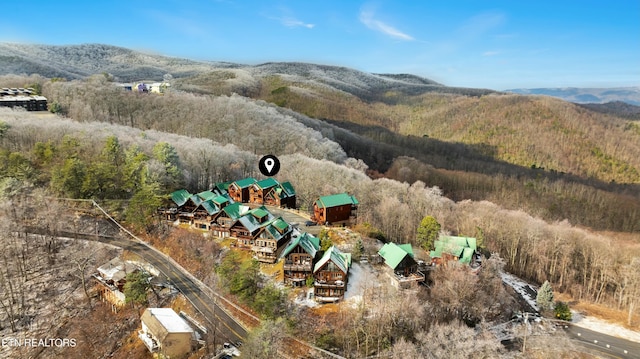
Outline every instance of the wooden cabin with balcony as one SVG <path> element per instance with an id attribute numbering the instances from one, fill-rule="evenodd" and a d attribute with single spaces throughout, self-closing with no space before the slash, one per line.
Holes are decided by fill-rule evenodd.
<path id="1" fill-rule="evenodd" d="M 255 243 L 255 239 L 257 238 L 264 226 L 265 226 L 271 221 L 276 218 L 263 206 L 261 206 L 247 211 L 247 212 L 240 215 L 233 223 L 230 227 L 230 236 L 237 239 L 235 243 L 236 247 L 243 249 L 252 249 Z"/>
<path id="2" fill-rule="evenodd" d="M 353 224 L 357 216 L 357 209 L 359 202 L 355 197 L 346 193 L 337 194 L 319 197 L 319 199 L 314 202 L 312 220 L 319 224 Z"/>
<path id="3" fill-rule="evenodd" d="M 264 203 L 268 205 L 278 206 L 285 208 L 296 208 L 296 193 L 294 188 L 291 183 L 287 181 L 280 184 L 269 189 L 264 196 Z"/>
<path id="4" fill-rule="evenodd" d="M 240 218 L 245 214 L 249 212 L 250 208 L 238 202 L 236 202 L 225 205 L 223 209 L 212 217 L 209 228 L 212 232 L 213 237 L 225 238 L 231 236 L 230 230 L 231 226 Z"/>
<path id="5" fill-rule="evenodd" d="M 314 296 L 317 302 L 336 302 L 344 298 L 347 287 L 349 270 L 351 265 L 351 254 L 342 252 L 336 247 L 332 245 L 324 254 L 319 261 L 315 264 L 313 273 L 314 279 Z"/>
<path id="6" fill-rule="evenodd" d="M 262 180 L 252 184 L 249 187 L 249 202 L 257 204 L 265 204 L 265 195 L 273 188 L 280 185 L 278 181 L 272 178 L 268 178 L 263 180 Z"/>
<path id="7" fill-rule="evenodd" d="M 378 253 L 389 269 L 387 274 L 390 278 L 393 286 L 399 289 L 404 289 L 412 287 L 425 280 L 425 274 L 418 270 L 418 264 L 414 257 L 413 250 L 411 244 L 396 244 L 391 242 L 385 244 Z"/>
<path id="8" fill-rule="evenodd" d="M 214 225 L 214 221 L 225 207 L 231 203 L 231 199 L 226 195 L 215 195 L 200 203 L 194 212 L 193 223 L 193 227 L 206 230 L 211 230 Z"/>
<path id="9" fill-rule="evenodd" d="M 293 235 L 292 239 L 288 246 L 282 252 L 281 257 L 285 259 L 283 268 L 284 274 L 284 283 L 296 287 L 300 287 L 306 285 L 307 280 L 313 277 L 313 268 L 319 249 L 320 240 L 312 235 L 305 232 L 300 233 L 296 231 Z"/>
<path id="10" fill-rule="evenodd" d="M 255 239 L 252 248 L 253 253 L 258 261 L 268 263 L 275 263 L 277 260 L 282 250 L 291 237 L 293 229 L 289 224 L 280 217 L 278 217 L 265 225 Z"/>
<path id="11" fill-rule="evenodd" d="M 257 182 L 255 178 L 250 177 L 244 179 L 232 182 L 228 187 L 228 193 L 232 200 L 236 202 L 244 203 L 248 203 L 250 200 L 250 186 Z"/>

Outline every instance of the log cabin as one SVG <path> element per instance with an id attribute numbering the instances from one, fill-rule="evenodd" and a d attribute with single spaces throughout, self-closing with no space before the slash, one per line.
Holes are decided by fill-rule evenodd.
<path id="1" fill-rule="evenodd" d="M 285 259 L 283 268 L 284 274 L 284 283 L 291 286 L 296 287 L 304 286 L 309 278 L 313 278 L 313 268 L 319 249 L 319 239 L 305 232 L 296 232 L 292 235 L 292 239 L 288 246 L 282 252 L 281 257 Z"/>
<path id="2" fill-rule="evenodd" d="M 264 197 L 264 203 L 268 205 L 278 206 L 285 208 L 296 208 L 296 193 L 291 183 L 287 181 L 273 187 L 267 191 Z"/>
<path id="3" fill-rule="evenodd" d="M 280 185 L 278 181 L 272 178 L 269 178 L 262 180 L 252 184 L 249 187 L 249 203 L 264 204 L 265 202 L 265 195 L 273 188 Z"/>
<path id="4" fill-rule="evenodd" d="M 212 217 L 212 221 L 210 223 L 210 229 L 213 235 L 220 238 L 225 238 L 230 236 L 230 228 L 236 221 L 250 210 L 250 208 L 238 202 L 234 202 L 226 205 L 223 209 Z"/>
<path id="5" fill-rule="evenodd" d="M 431 260 L 433 265 L 445 265 L 450 261 L 456 261 L 462 264 L 466 264 L 474 266 L 479 266 L 480 256 L 477 249 L 477 242 L 476 238 L 470 237 L 448 236 L 441 235 L 434 243 L 435 250 L 430 251 Z"/>
<path id="6" fill-rule="evenodd" d="M 425 275 L 418 270 L 418 264 L 415 260 L 411 244 L 396 244 L 391 242 L 385 244 L 379 251 L 378 253 L 385 263 L 390 269 L 392 273 L 387 273 L 391 279 L 391 283 L 394 287 L 403 289 L 411 287 L 425 280 Z"/>
<path id="7" fill-rule="evenodd" d="M 250 249 L 254 246 L 256 237 L 259 235 L 261 230 L 271 221 L 276 218 L 263 206 L 252 209 L 247 212 L 240 215 L 230 226 L 230 236 L 236 238 L 236 247 L 243 249 Z"/>
<path id="8" fill-rule="evenodd" d="M 279 217 L 266 224 L 254 240 L 254 244 L 252 248 L 254 255 L 259 261 L 269 263 L 275 263 L 278 259 L 279 255 L 286 244 L 290 240 L 293 229 L 289 224 L 280 217 Z"/>
<path id="9" fill-rule="evenodd" d="M 314 279 L 314 296 L 317 302 L 335 302 L 343 299 L 347 286 L 349 269 L 351 265 L 351 254 L 342 252 L 336 247 L 332 245 L 324 254 L 319 261 L 315 264 L 313 273 Z"/>
<path id="10" fill-rule="evenodd" d="M 346 193 L 341 193 L 332 195 L 319 197 L 315 202 L 313 206 L 313 220 L 319 224 L 350 224 L 355 221 L 357 214 L 357 208 L 359 203 L 355 197 Z"/>
<path id="11" fill-rule="evenodd" d="M 231 198 L 236 202 L 244 203 L 248 203 L 250 199 L 250 194 L 249 189 L 251 185 L 257 182 L 255 178 L 250 177 L 241 180 L 235 181 L 230 184 L 228 188 L 228 192 Z"/>
<path id="12" fill-rule="evenodd" d="M 219 213 L 229 204 L 231 203 L 231 199 L 226 195 L 216 195 L 200 203 L 194 212 L 193 222 L 193 226 L 198 229 L 211 230 L 212 226 L 214 226 L 214 221 Z"/>

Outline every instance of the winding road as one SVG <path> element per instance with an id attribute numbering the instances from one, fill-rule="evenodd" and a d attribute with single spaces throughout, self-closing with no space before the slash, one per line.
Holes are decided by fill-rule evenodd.
<path id="1" fill-rule="evenodd" d="M 214 333 L 215 343 L 220 344 L 224 342 L 235 342 L 244 340 L 247 336 L 247 331 L 241 324 L 237 322 L 221 307 L 217 304 L 218 298 L 207 293 L 208 291 L 202 290 L 192 279 L 186 270 L 178 265 L 172 260 L 145 243 L 111 236 L 85 234 L 69 232 L 58 232 L 56 236 L 62 238 L 96 241 L 116 246 L 134 253 L 138 255 L 157 269 L 188 299 L 207 321 L 205 326 Z M 28 231 L 33 234 L 50 234 L 42 230 L 32 228 Z"/>

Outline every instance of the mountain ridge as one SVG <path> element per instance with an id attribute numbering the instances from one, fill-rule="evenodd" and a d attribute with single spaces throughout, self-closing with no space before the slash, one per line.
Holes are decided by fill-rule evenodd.
<path id="1" fill-rule="evenodd" d="M 521 88 L 504 90 L 507 92 L 525 95 L 544 95 L 559 98 L 569 102 L 581 104 L 591 103 L 602 104 L 612 102 L 624 102 L 633 105 L 640 106 L 640 87 L 636 86 L 630 87 L 594 88 L 580 88 L 576 87 L 556 88 Z"/>

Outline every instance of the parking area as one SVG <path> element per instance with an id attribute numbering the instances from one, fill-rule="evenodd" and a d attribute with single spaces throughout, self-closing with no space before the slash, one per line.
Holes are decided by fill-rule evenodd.
<path id="1" fill-rule="evenodd" d="M 309 226 L 307 224 L 310 220 L 309 214 L 296 210 L 283 209 L 278 207 L 272 206 L 266 206 L 271 213 L 275 216 L 281 216 L 285 221 L 293 226 L 298 227 L 300 230 L 317 236 L 322 228 L 322 226 L 314 225 Z"/>

